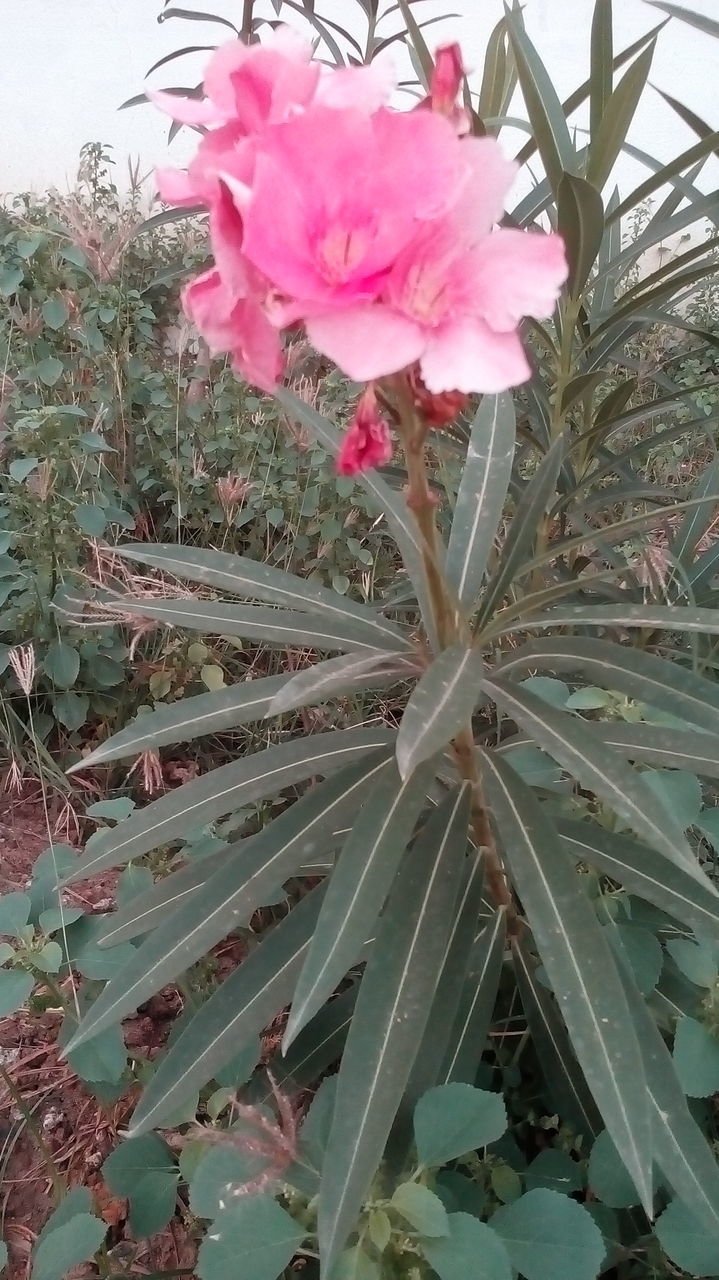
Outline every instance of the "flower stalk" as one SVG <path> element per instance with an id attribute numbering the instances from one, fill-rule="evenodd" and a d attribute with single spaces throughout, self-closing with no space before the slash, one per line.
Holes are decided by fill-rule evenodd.
<path id="1" fill-rule="evenodd" d="M 412 512 L 421 535 L 423 567 L 439 648 L 443 649 L 461 641 L 464 629 L 463 620 L 441 566 L 440 543 L 436 519 L 437 501 L 429 487 L 426 460 L 427 425 L 417 411 L 405 379 L 397 379 L 395 388 L 397 400 L 398 428 L 405 455 L 408 476 L 407 505 Z M 516 913 L 492 829 L 474 744 L 471 721 L 454 737 L 452 750 L 460 777 L 472 785 L 471 822 L 474 841 L 483 855 L 487 887 L 495 906 L 506 908 L 510 933 L 515 929 Z"/>

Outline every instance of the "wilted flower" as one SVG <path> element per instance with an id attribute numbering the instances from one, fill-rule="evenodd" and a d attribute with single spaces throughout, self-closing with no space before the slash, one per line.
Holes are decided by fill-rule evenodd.
<path id="1" fill-rule="evenodd" d="M 344 437 L 336 468 L 341 475 L 352 475 L 385 464 L 390 461 L 392 454 L 392 443 L 388 424 L 380 412 L 374 388 L 370 383 L 360 398 L 354 416 Z"/>

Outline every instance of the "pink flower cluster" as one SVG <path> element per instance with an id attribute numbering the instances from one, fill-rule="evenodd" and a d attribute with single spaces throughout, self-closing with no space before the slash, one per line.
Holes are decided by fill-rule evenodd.
<path id="1" fill-rule="evenodd" d="M 440 50 L 426 110 L 397 111 L 388 105 L 396 84 L 384 65 L 330 70 L 312 61 L 312 47 L 288 28 L 278 28 L 266 43 L 248 46 L 236 41 L 217 49 L 207 68 L 200 101 L 156 92 L 152 99 L 175 119 L 202 129 L 203 135 L 187 173 L 167 169 L 158 174 L 161 197 L 170 204 L 207 206 L 215 266 L 186 286 L 184 308 L 214 351 L 230 351 L 238 374 L 265 390 L 272 390 L 282 375 L 281 331 L 303 323 L 310 342 L 355 381 L 368 383 L 416 365 L 426 392 L 498 392 L 525 380 L 531 372 L 516 328 L 522 316 L 549 316 L 567 271 L 562 240 L 555 235 L 496 229 L 515 170 L 494 139 L 469 137 L 466 113 L 456 105 L 463 68 L 456 47 Z M 386 454 L 386 440 L 374 455 Z"/>

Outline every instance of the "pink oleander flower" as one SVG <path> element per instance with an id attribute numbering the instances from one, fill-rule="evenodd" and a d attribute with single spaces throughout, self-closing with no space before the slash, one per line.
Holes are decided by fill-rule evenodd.
<path id="1" fill-rule="evenodd" d="M 171 203 L 207 205 L 215 265 L 184 290 L 185 309 L 213 351 L 229 351 L 238 374 L 265 390 L 272 390 L 282 374 L 282 331 L 302 324 L 310 343 L 355 381 L 370 383 L 404 371 L 440 424 L 470 392 L 495 393 L 528 379 L 531 371 L 517 330 L 524 316 L 550 316 L 567 271 L 563 243 L 557 235 L 498 229 L 515 171 L 494 138 L 468 138 L 469 116 L 458 103 L 464 72 L 458 46 L 439 49 L 424 110 L 397 111 L 387 105 L 396 82 L 393 73 L 380 66 L 328 70 L 311 61 L 310 45 L 282 27 L 262 45 L 233 42 L 215 52 L 206 70 L 203 99 L 189 102 L 170 95 L 152 95 L 173 117 L 204 131 L 188 171 L 159 174 L 161 193 Z M 347 475 L 388 460 L 391 450 L 389 432 L 371 388 L 361 398 L 338 465 Z"/>
<path id="2" fill-rule="evenodd" d="M 337 471 L 343 475 L 353 475 L 388 463 L 392 456 L 392 442 L 388 424 L 380 412 L 374 388 L 371 383 L 365 390 L 359 400 L 352 420 L 345 434 L 341 450 L 337 462 Z"/>
<path id="3" fill-rule="evenodd" d="M 289 314 L 293 319 L 377 297 L 395 261 L 421 227 L 449 207 L 467 178 L 467 166 L 451 125 L 439 114 L 380 110 L 370 116 L 351 107 L 341 112 L 317 105 L 266 136 L 258 152 L 253 183 L 244 194 L 244 253 L 291 302 L 286 313 L 279 312 L 280 322 Z"/>
<path id="4" fill-rule="evenodd" d="M 493 139 L 466 139 L 458 144 L 471 164 L 471 175 L 454 204 L 440 217 L 423 226 L 396 258 L 377 299 L 307 318 L 307 331 L 310 342 L 355 381 L 382 378 L 418 360 L 423 383 L 432 394 L 447 391 L 497 393 L 530 377 L 530 369 L 516 328 L 523 316 L 549 316 L 567 272 L 563 241 L 556 235 L 508 230 L 494 230 L 515 171 Z"/>

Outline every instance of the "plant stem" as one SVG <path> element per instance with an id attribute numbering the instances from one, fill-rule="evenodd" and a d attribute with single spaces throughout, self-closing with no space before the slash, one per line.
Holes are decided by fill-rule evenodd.
<path id="1" fill-rule="evenodd" d="M 66 1184 L 55 1163 L 52 1153 L 47 1146 L 31 1112 L 27 1106 L 24 1099 L 4 1067 L 0 1063 L 0 1077 L 17 1108 L 21 1113 L 28 1130 L 31 1134 L 46 1165 L 54 1190 L 56 1203 L 60 1202 L 66 1191 Z"/>
<path id="2" fill-rule="evenodd" d="M 254 0 L 244 0 L 240 37 L 245 43 L 249 43 L 252 31 Z"/>
<path id="3" fill-rule="evenodd" d="M 440 546 L 436 521 L 436 501 L 428 485 L 425 444 L 427 429 L 414 407 L 406 382 L 398 378 L 396 386 L 400 431 L 406 459 L 408 478 L 407 504 L 414 516 L 422 538 L 422 553 L 425 576 L 439 647 L 443 649 L 459 641 L 463 631 L 463 620 L 440 566 Z M 483 855 L 487 887 L 495 904 L 506 908 L 511 933 L 516 913 L 491 826 L 475 750 L 471 720 L 455 737 L 452 748 L 459 774 L 472 787 L 471 822 L 474 840 Z"/>

